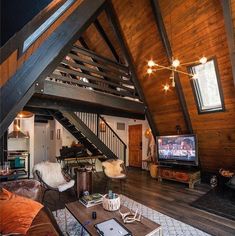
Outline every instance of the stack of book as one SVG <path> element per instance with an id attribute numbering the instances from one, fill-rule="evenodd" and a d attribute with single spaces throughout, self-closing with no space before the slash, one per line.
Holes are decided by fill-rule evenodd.
<path id="1" fill-rule="evenodd" d="M 98 193 L 95 193 L 90 195 L 84 196 L 78 200 L 86 207 L 91 207 L 102 203 L 102 201 L 103 195 L 102 195 Z"/>

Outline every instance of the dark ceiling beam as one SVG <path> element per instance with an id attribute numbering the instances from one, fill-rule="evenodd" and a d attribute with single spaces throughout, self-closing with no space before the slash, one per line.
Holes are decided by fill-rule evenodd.
<path id="1" fill-rule="evenodd" d="M 38 91 L 44 95 L 59 97 L 62 99 L 68 99 L 75 100 L 79 102 L 84 102 L 88 104 L 93 104 L 97 105 L 101 104 L 110 108 L 131 112 L 143 114 L 144 112 L 144 107 L 143 103 L 123 98 L 109 94 L 101 92 L 90 90 L 86 88 L 79 87 L 67 84 L 62 83 L 58 83 L 46 80 L 45 79 L 43 86 L 43 92 Z"/>
<path id="2" fill-rule="evenodd" d="M 84 47 L 86 49 L 90 50 L 89 46 L 88 45 L 82 36 L 79 38 L 79 41 L 83 48 Z"/>
<path id="3" fill-rule="evenodd" d="M 172 57 L 173 55 L 170 43 L 168 38 L 163 19 L 161 13 L 160 6 L 158 0 L 150 0 L 153 12 L 159 33 L 164 47 L 166 51 L 167 57 L 170 64 L 172 63 Z M 185 96 L 184 96 L 182 87 L 178 73 L 175 73 L 175 87 L 177 95 L 178 96 L 183 115 L 187 129 L 190 133 L 193 133 L 193 130 L 190 117 L 185 99 Z"/>
<path id="4" fill-rule="evenodd" d="M 102 26 L 98 20 L 97 18 L 94 22 L 94 24 L 97 30 L 109 48 L 117 62 L 120 62 L 120 59 L 111 41 L 104 30 Z"/>
<path id="5" fill-rule="evenodd" d="M 48 112 L 48 110 L 42 108 L 32 107 L 28 107 L 27 104 L 24 108 L 25 111 L 28 111 L 34 113 L 35 115 L 44 116 L 51 116 L 50 112 Z"/>
<path id="6" fill-rule="evenodd" d="M 96 66 L 97 70 L 101 72 L 104 72 L 107 67 L 106 65 L 105 66 L 105 68 L 100 66 L 99 60 L 98 62 L 95 58 L 90 57 L 91 61 L 96 64 L 93 66 Z M 81 38 L 80 36 L 79 41 L 82 46 L 83 47 L 88 50 L 90 50 L 90 49 L 87 43 L 86 42 L 82 36 Z M 120 71 L 115 67 L 113 67 L 115 70 L 120 72 L 122 71 Z M 104 78 L 107 82 L 109 79 L 105 77 Z M 111 88 L 115 88 L 116 87 L 110 86 Z M 104 63 L 103 64 L 107 64 L 105 63 Z"/>
<path id="7" fill-rule="evenodd" d="M 142 112 L 129 112 L 125 110 L 110 108 L 111 107 L 106 107 L 101 104 L 89 104 L 83 101 L 76 101 L 68 99 L 59 99 L 53 96 L 42 96 L 34 95 L 27 104 L 25 108 L 27 110 L 40 110 L 49 109 L 65 111 L 82 112 L 95 113 L 103 115 L 108 115 L 112 116 L 128 118 L 133 119 L 137 119 L 144 120 L 145 118 L 144 111 Z"/>
<path id="8" fill-rule="evenodd" d="M 49 120 L 53 120 L 54 119 L 53 116 L 41 115 L 35 115 L 35 120 L 44 120 L 48 121 Z"/>
<path id="9" fill-rule="evenodd" d="M 83 55 L 91 57 L 91 58 L 101 62 L 103 62 L 110 66 L 117 68 L 127 74 L 128 74 L 129 70 L 126 66 L 118 62 L 116 62 L 113 60 L 111 60 L 100 55 L 99 55 L 95 52 L 91 50 L 83 48 L 78 46 L 74 46 L 72 49 L 72 51 L 74 51 Z"/>
<path id="10" fill-rule="evenodd" d="M 11 77 L 1 89 L 1 98 L 0 102 L 1 112 L 1 135 L 2 135 L 6 129 L 6 125 L 3 126 L 2 123 L 8 124 L 15 119 L 13 115 L 20 111 L 18 104 L 22 103 L 22 96 L 32 87 L 35 82 L 43 79 L 52 73 L 61 60 L 68 54 L 72 46 L 87 28 L 98 16 L 102 11 L 106 4 L 106 0 L 86 0 L 81 3 L 78 8 L 73 11 L 68 17 L 42 44 L 22 66 L 15 74 L 12 78 Z M 14 113 L 12 108 L 16 108 Z M 26 104 L 20 104 L 23 106 Z"/>
<path id="11" fill-rule="evenodd" d="M 1 119 L 0 128 L 0 138 L 8 128 L 17 115 L 23 108 L 25 105 L 33 95 L 35 92 L 35 87 L 34 85 L 30 87 L 28 91 L 21 96 L 20 100 L 16 103 L 12 105 L 10 110 L 9 111 L 9 107 L 6 107 L 6 104 L 9 104 L 14 96 L 18 96 L 21 95 L 22 91 L 24 88 L 24 82 L 25 82 L 22 78 L 21 85 L 21 86 L 14 91 L 14 90 L 9 93 L 8 96 L 3 96 L 2 87 L 0 90 L 1 99 L 0 100 L 0 121 Z M 9 112 L 6 114 L 4 114 L 4 110 L 5 111 L 8 110 Z"/>
<path id="12" fill-rule="evenodd" d="M 157 129 L 156 125 L 150 113 L 144 94 L 140 85 L 134 64 L 134 61 L 128 47 L 126 42 L 125 42 L 123 34 L 115 11 L 111 2 L 111 0 L 107 0 L 107 6 L 105 10 L 108 17 L 108 19 L 113 30 L 122 50 L 124 56 L 127 64 L 131 73 L 132 79 L 132 80 L 140 98 L 143 102 L 145 106 L 145 113 L 151 129 L 154 137 L 155 138 L 159 133 Z"/>
<path id="13" fill-rule="evenodd" d="M 227 37 L 227 40 L 230 54 L 230 58 L 232 66 L 232 75 L 233 73 L 234 87 L 235 85 L 235 41 L 233 23 L 232 16 L 231 1 L 229 0 L 221 0 L 221 2 L 223 10 L 224 20 Z"/>

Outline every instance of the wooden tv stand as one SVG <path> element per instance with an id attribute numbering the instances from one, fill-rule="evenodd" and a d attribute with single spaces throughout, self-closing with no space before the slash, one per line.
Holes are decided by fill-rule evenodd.
<path id="1" fill-rule="evenodd" d="M 158 166 L 158 181 L 162 182 L 162 179 L 164 179 L 176 181 L 189 184 L 189 188 L 193 189 L 194 188 L 194 184 L 201 181 L 200 172 L 199 170 L 192 170 L 182 169 L 171 167 L 162 166 Z"/>

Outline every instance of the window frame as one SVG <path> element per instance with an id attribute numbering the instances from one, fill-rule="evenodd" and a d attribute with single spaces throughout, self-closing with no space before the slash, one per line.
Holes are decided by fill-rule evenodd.
<path id="1" fill-rule="evenodd" d="M 207 60 L 207 62 L 212 61 L 214 62 L 214 66 L 216 77 L 217 82 L 218 86 L 219 94 L 221 102 L 221 107 L 219 108 L 212 108 L 204 109 L 203 111 L 202 104 L 202 97 L 197 79 L 190 79 L 190 83 L 192 88 L 195 102 L 197 107 L 198 113 L 199 114 L 205 114 L 219 112 L 224 112 L 225 110 L 224 96 L 223 93 L 221 81 L 220 79 L 218 65 L 216 57 L 211 57 L 211 58 Z M 193 73 L 193 71 L 192 67 L 194 67 L 201 64 L 202 63 L 197 63 L 191 65 L 187 68 L 189 73 Z"/>
<path id="2" fill-rule="evenodd" d="M 28 33 L 24 38 L 22 41 L 22 44 L 20 48 L 20 56 L 24 54 L 50 27 L 70 8 L 76 1 L 74 0 L 66 0 L 61 3 L 63 4 L 58 4 L 58 8 L 45 18 L 43 20 L 36 28 L 36 24 L 33 28 L 32 32 Z"/>

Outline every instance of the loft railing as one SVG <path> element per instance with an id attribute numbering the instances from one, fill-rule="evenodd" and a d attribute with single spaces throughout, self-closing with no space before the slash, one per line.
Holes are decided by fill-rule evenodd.
<path id="1" fill-rule="evenodd" d="M 75 113 L 87 126 L 93 133 L 95 133 L 98 138 L 116 155 L 116 157 L 122 160 L 126 163 L 126 151 L 127 147 L 125 143 L 123 141 L 105 120 L 105 119 L 98 114 L 89 113 L 81 112 L 75 112 Z"/>
<path id="2" fill-rule="evenodd" d="M 57 68 L 47 79 L 53 82 L 61 83 L 86 88 L 92 90 L 111 94 L 117 96 L 134 100 L 139 100 L 139 97 L 135 89 L 128 67 L 104 57 L 96 54 L 96 53 L 86 49 L 77 47 L 73 47 L 71 51 L 64 59 Z M 96 60 L 94 63 L 94 59 Z"/>

